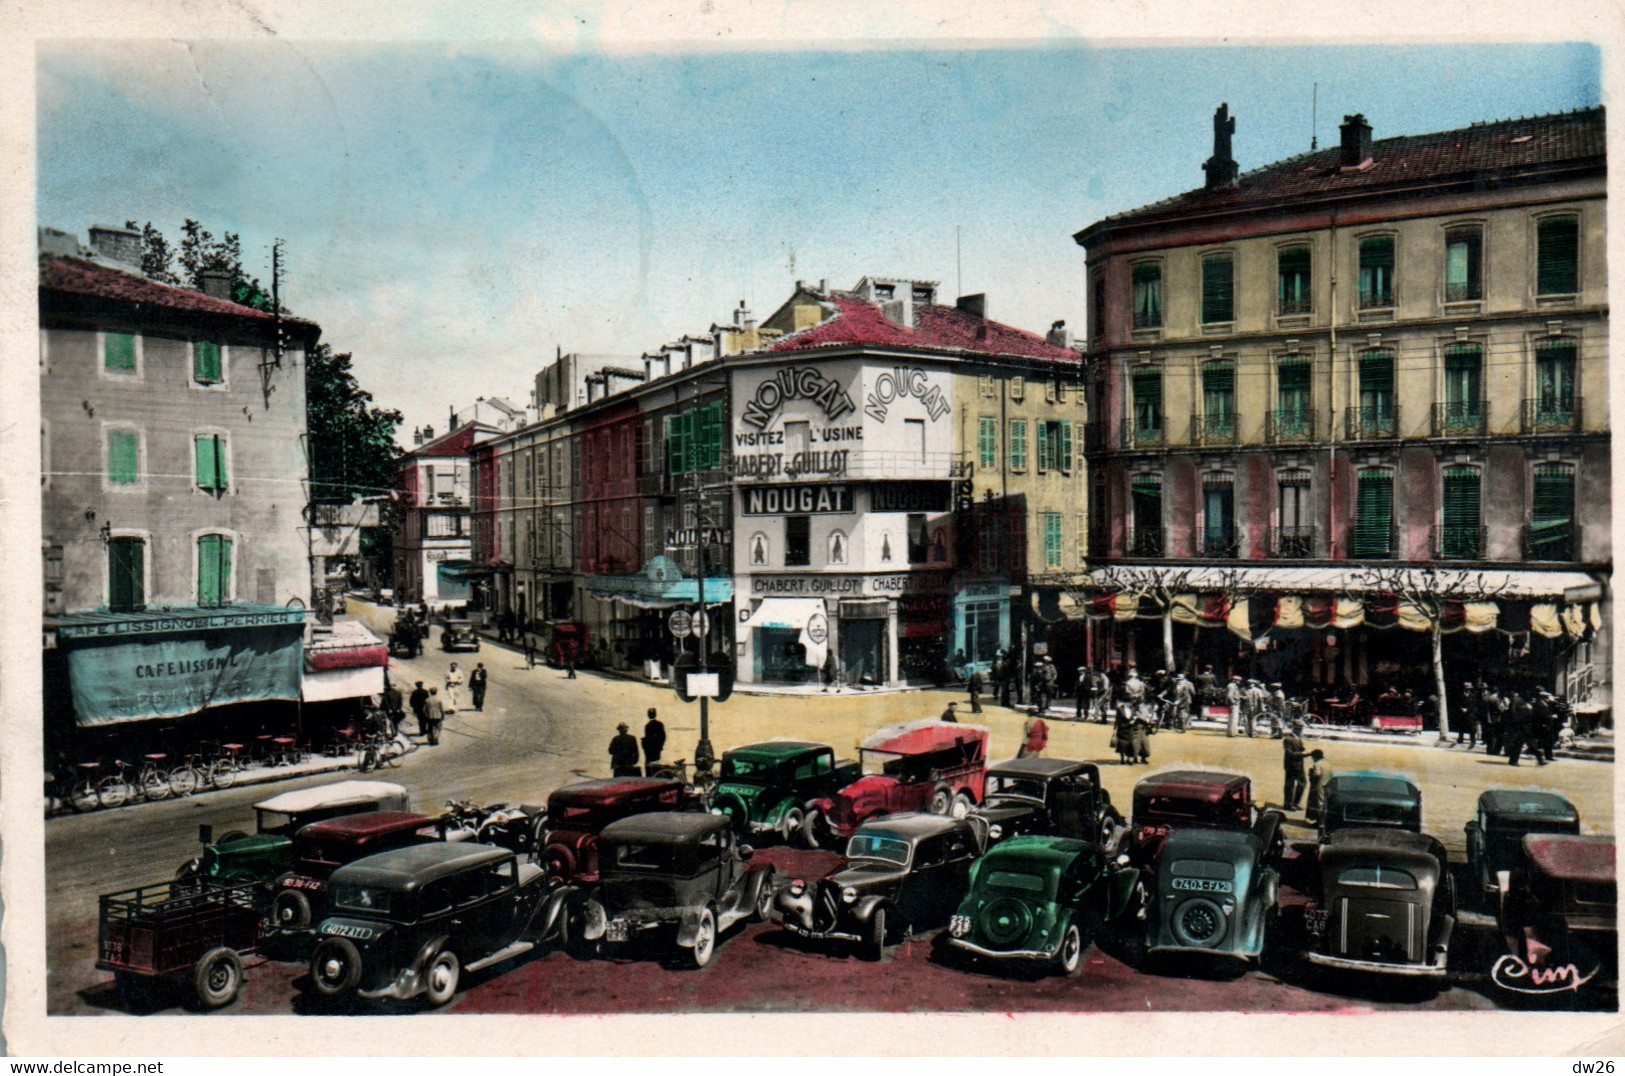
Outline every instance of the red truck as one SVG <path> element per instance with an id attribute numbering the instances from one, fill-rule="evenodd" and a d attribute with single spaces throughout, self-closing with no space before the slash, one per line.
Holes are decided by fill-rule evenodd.
<path id="1" fill-rule="evenodd" d="M 926 719 L 888 725 L 874 732 L 859 745 L 863 776 L 832 795 L 816 802 L 827 831 L 844 840 L 866 820 L 880 815 L 916 811 L 964 817 L 984 796 L 988 731 L 985 727 Z"/>

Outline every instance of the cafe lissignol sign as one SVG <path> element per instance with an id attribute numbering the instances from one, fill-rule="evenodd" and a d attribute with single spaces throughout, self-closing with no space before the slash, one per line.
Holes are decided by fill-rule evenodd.
<path id="1" fill-rule="evenodd" d="M 152 718 L 187 716 L 215 706 L 262 700 L 294 700 L 300 697 L 302 665 L 302 629 L 296 625 L 280 624 L 181 634 L 153 635 L 83 643 L 68 650 L 68 670 L 78 724 L 86 726 Z"/>

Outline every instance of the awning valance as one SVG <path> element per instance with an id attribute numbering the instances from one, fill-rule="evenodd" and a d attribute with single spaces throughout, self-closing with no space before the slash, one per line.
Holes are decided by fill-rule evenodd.
<path id="1" fill-rule="evenodd" d="M 59 641 L 66 644 L 80 639 L 100 639 L 225 629 L 294 625 L 303 625 L 307 611 L 301 606 L 292 607 L 251 603 L 235 603 L 214 607 L 197 606 L 157 607 L 136 611 L 119 612 L 104 610 L 63 615 L 46 621 L 46 627 L 55 630 Z"/>
<path id="2" fill-rule="evenodd" d="M 381 668 L 388 665 L 388 651 L 384 643 L 361 623 L 354 621 L 338 621 L 328 629 L 318 629 L 305 648 L 305 668 L 312 672 L 329 670 L 374 667 Z"/>
<path id="3" fill-rule="evenodd" d="M 303 676 L 302 687 L 303 700 L 307 703 L 321 702 L 381 695 L 385 685 L 385 670 L 381 665 L 371 667 L 337 668 L 322 671 L 308 672 Z"/>
<path id="4" fill-rule="evenodd" d="M 1596 584 L 1596 578 L 1585 572 L 1525 569 L 1385 568 L 1376 572 L 1354 566 L 1290 567 L 1262 567 L 1172 566 L 1162 571 L 1164 577 L 1174 581 L 1176 590 L 1193 592 L 1220 591 L 1237 593 L 1265 591 L 1299 594 L 1321 592 L 1354 595 L 1389 592 L 1398 589 L 1432 589 L 1446 596 L 1458 594 L 1465 598 L 1561 598 L 1567 589 Z M 1142 590 L 1149 570 L 1139 566 L 1125 572 L 1108 566 L 1094 569 L 1087 576 L 1085 586 L 1109 590 Z"/>
<path id="5" fill-rule="evenodd" d="M 685 576 L 677 565 L 666 556 L 655 556 L 640 572 L 616 576 L 597 576 L 588 580 L 587 589 L 591 595 L 602 600 L 619 602 L 641 609 L 661 609 L 697 604 L 701 597 L 699 580 Z M 704 600 L 707 607 L 726 604 L 733 600 L 733 582 L 730 576 L 704 578 Z"/>
<path id="6" fill-rule="evenodd" d="M 815 668 L 823 666 L 827 655 L 828 637 L 828 622 L 824 600 L 817 598 L 770 598 L 763 599 L 744 622 L 746 628 L 775 628 L 799 631 L 798 641 L 805 650 L 805 664 Z"/>

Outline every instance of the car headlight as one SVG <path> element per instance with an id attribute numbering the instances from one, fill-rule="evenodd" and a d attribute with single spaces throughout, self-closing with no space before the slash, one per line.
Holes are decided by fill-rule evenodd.
<path id="1" fill-rule="evenodd" d="M 996 823 L 989 826 L 988 833 L 989 838 L 996 840 L 1001 838 L 1003 834 L 1003 827 Z"/>
<path id="2" fill-rule="evenodd" d="M 856 889 L 852 887 L 845 887 L 840 894 L 843 902 L 849 904 L 854 903 L 858 897 L 858 893 Z"/>
<path id="3" fill-rule="evenodd" d="M 789 885 L 788 890 L 791 896 L 796 897 L 800 897 L 804 895 L 806 891 L 806 884 L 804 880 L 800 879 L 795 879 Z"/>
<path id="4" fill-rule="evenodd" d="M 950 934 L 955 937 L 965 937 L 970 933 L 971 925 L 970 917 L 964 915 L 954 914 L 950 920 Z"/>

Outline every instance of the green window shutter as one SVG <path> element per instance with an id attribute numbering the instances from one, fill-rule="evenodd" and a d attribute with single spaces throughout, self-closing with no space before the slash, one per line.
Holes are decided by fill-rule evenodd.
<path id="1" fill-rule="evenodd" d="M 214 341 L 200 340 L 194 343 L 194 378 L 199 381 L 216 382 L 221 380 L 221 364 L 220 345 Z"/>
<path id="2" fill-rule="evenodd" d="M 1059 426 L 1060 442 L 1057 465 L 1064 472 L 1070 473 L 1073 465 L 1073 447 L 1072 424 L 1066 421 L 1060 421 Z"/>
<path id="3" fill-rule="evenodd" d="M 104 348 L 104 367 L 109 370 L 134 371 L 136 367 L 135 358 L 134 335 L 125 333 L 108 332 L 103 334 Z"/>
<path id="4" fill-rule="evenodd" d="M 678 475 L 686 473 L 686 462 L 690 416 L 686 413 L 667 418 L 667 468 L 669 474 Z"/>
<path id="5" fill-rule="evenodd" d="M 1059 567 L 1061 562 L 1062 536 L 1061 513 L 1047 512 L 1044 516 L 1044 550 L 1046 567 Z"/>
<path id="6" fill-rule="evenodd" d="M 1569 466 L 1560 464 L 1539 465 L 1534 469 L 1529 540 L 1530 555 L 1536 559 L 1574 559 L 1575 549 L 1571 538 L 1574 519 L 1574 472 Z"/>
<path id="7" fill-rule="evenodd" d="M 720 401 L 714 401 L 705 407 L 706 419 L 706 430 L 703 447 L 702 466 L 707 469 L 714 469 L 720 466 L 724 429 L 724 424 Z"/>
<path id="8" fill-rule="evenodd" d="M 196 485 L 202 489 L 211 490 L 218 488 L 216 440 L 212 435 L 199 435 L 194 438 L 195 454 Z"/>
<path id="9" fill-rule="evenodd" d="M 233 544 L 229 538 L 221 537 L 218 543 L 218 569 L 220 601 L 232 601 L 231 583 Z"/>
<path id="10" fill-rule="evenodd" d="M 198 539 L 198 567 L 197 600 L 200 605 L 219 605 L 220 597 L 219 557 L 218 551 L 219 535 L 205 535 Z"/>
<path id="11" fill-rule="evenodd" d="M 116 610 L 134 609 L 144 605 L 144 542 L 139 539 L 127 538 L 115 538 L 108 543 L 109 571 L 109 607 Z"/>
<path id="12" fill-rule="evenodd" d="M 1010 467 L 1014 470 L 1022 470 L 1026 468 L 1027 448 L 1027 422 L 1023 419 L 1011 419 L 1009 427 L 1009 447 L 1008 451 Z"/>
<path id="13" fill-rule="evenodd" d="M 1578 291 L 1577 267 L 1578 257 L 1578 219 L 1574 217 L 1558 217 L 1541 220 L 1538 226 L 1537 295 L 1572 294 Z"/>
<path id="14" fill-rule="evenodd" d="M 1390 554 L 1392 513 L 1392 479 L 1389 473 L 1381 471 L 1364 471 L 1358 475 L 1355 524 L 1350 554 L 1356 557 L 1383 556 Z"/>
<path id="15" fill-rule="evenodd" d="M 1471 468 L 1453 467 L 1445 469 L 1443 477 L 1441 522 L 1443 531 L 1440 544 L 1440 553 L 1446 557 L 1475 557 L 1479 554 L 1478 531 L 1480 520 L 1480 475 Z"/>
<path id="16" fill-rule="evenodd" d="M 997 420 L 992 416 L 980 416 L 978 430 L 978 465 L 983 468 L 994 468 L 997 464 L 996 452 L 997 436 Z"/>
<path id="17" fill-rule="evenodd" d="M 139 454 L 137 434 L 131 431 L 114 429 L 108 432 L 108 475 L 110 482 L 116 485 L 130 485 L 136 483 L 138 476 Z"/>
<path id="18" fill-rule="evenodd" d="M 1363 398 L 1368 394 L 1379 394 L 1391 397 L 1394 379 L 1394 357 L 1392 351 L 1384 349 L 1362 351 L 1359 362 L 1360 391 Z"/>
<path id="19" fill-rule="evenodd" d="M 229 478 L 227 472 L 226 461 L 225 438 L 217 436 L 212 439 L 215 458 L 215 472 L 217 483 L 217 488 L 223 491 L 229 487 Z"/>
<path id="20" fill-rule="evenodd" d="M 1055 468 L 1054 451 L 1054 436 L 1053 425 L 1049 420 L 1037 423 L 1037 469 L 1041 474 Z"/>
<path id="21" fill-rule="evenodd" d="M 1203 323 L 1225 322 L 1233 320 L 1234 309 L 1233 274 L 1233 258 L 1228 254 L 1204 257 L 1202 268 L 1202 319 Z"/>

